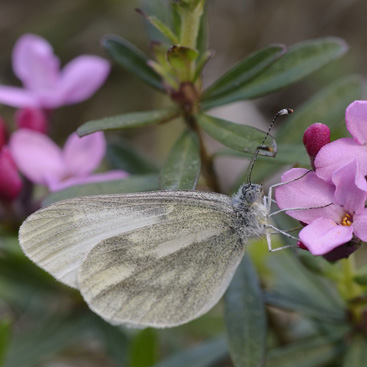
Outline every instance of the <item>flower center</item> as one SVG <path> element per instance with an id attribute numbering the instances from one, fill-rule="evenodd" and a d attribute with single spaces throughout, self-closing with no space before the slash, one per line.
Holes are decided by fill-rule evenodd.
<path id="1" fill-rule="evenodd" d="M 342 219 L 341 224 L 344 226 L 351 226 L 353 222 L 353 220 L 352 216 L 348 213 L 346 213 Z"/>

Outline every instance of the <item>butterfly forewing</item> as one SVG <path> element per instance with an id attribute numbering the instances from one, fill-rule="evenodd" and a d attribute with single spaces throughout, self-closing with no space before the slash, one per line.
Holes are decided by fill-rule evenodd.
<path id="1" fill-rule="evenodd" d="M 19 239 L 23 250 L 30 259 L 50 273 L 57 279 L 70 286 L 77 287 L 77 271 L 88 254 L 95 245 L 106 239 L 145 227 L 154 228 L 154 225 L 160 224 L 178 217 L 182 227 L 193 225 L 193 216 L 197 222 L 206 217 L 215 218 L 225 227 L 237 226 L 230 198 L 224 195 L 194 191 L 158 191 L 158 192 L 115 195 L 105 195 L 76 198 L 67 200 L 53 204 L 34 213 L 24 222 L 20 230 Z"/>

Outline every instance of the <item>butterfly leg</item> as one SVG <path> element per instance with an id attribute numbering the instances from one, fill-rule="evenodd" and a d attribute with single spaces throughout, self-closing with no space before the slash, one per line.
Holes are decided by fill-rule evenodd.
<path id="1" fill-rule="evenodd" d="M 288 248 L 294 248 L 299 247 L 295 244 L 282 246 L 274 249 L 272 247 L 271 237 L 271 233 L 268 231 L 266 231 L 266 236 L 269 252 L 273 252 L 281 250 Z M 281 230 L 269 224 L 266 228 L 270 228 L 283 235 L 289 238 L 299 241 L 299 239 L 293 236 L 288 233 Z"/>

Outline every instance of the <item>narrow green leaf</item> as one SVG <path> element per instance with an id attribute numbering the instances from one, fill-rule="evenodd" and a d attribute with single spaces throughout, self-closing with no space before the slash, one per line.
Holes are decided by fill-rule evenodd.
<path id="1" fill-rule="evenodd" d="M 272 164 L 277 165 L 281 165 L 288 164 L 295 165 L 308 166 L 310 162 L 306 152 L 304 146 L 293 144 L 278 144 L 277 149 L 277 153 L 275 159 L 271 161 Z M 229 156 L 241 158 L 252 158 L 253 154 L 241 152 L 235 150 L 227 149 L 219 151 L 214 154 L 215 157 L 220 156 Z M 263 157 L 259 156 L 257 159 L 257 162 L 269 162 L 269 157 Z"/>
<path id="2" fill-rule="evenodd" d="M 351 344 L 350 344 L 343 360 L 343 367 L 365 367 L 367 362 L 367 339 L 365 335 L 364 336 L 360 335 L 356 335 L 352 340 Z"/>
<path id="3" fill-rule="evenodd" d="M 78 136 L 84 136 L 97 131 L 105 131 L 121 129 L 141 127 L 168 122 L 178 116 L 180 112 L 176 109 L 172 108 L 163 109 L 150 111 L 130 113 L 89 121 L 80 126 L 77 130 Z"/>
<path id="4" fill-rule="evenodd" d="M 178 38 L 168 26 L 158 18 L 155 16 L 147 16 L 147 18 L 152 25 L 165 37 L 174 45 L 179 44 L 179 40 Z"/>
<path id="5" fill-rule="evenodd" d="M 0 366 L 3 366 L 4 364 L 8 348 L 9 340 L 10 340 L 11 326 L 10 320 L 3 319 L 0 323 Z"/>
<path id="6" fill-rule="evenodd" d="M 211 101 L 212 104 L 217 98 L 223 98 L 227 93 L 231 94 L 246 83 L 251 79 L 266 69 L 276 60 L 286 52 L 286 46 L 274 44 L 251 54 L 233 67 L 221 77 L 211 86 L 204 92 L 203 101 Z"/>
<path id="7" fill-rule="evenodd" d="M 273 349 L 267 353 L 267 360 L 266 367 L 319 367 L 324 366 L 328 363 L 336 360 L 342 352 L 341 343 L 340 341 L 341 337 L 337 338 L 329 336 L 324 337 L 314 337 L 296 342 L 287 346 Z M 347 367 L 355 367 L 352 364 Z"/>
<path id="8" fill-rule="evenodd" d="M 248 255 L 245 255 L 225 295 L 225 317 L 230 354 L 236 367 L 255 367 L 263 365 L 266 343 L 267 324 L 266 319 L 265 308 L 263 302 L 262 294 L 256 272 Z"/>
<path id="9" fill-rule="evenodd" d="M 240 100 L 255 98 L 265 95 L 283 88 L 296 82 L 307 76 L 334 60 L 338 58 L 346 52 L 348 47 L 344 41 L 337 38 L 330 37 L 320 39 L 310 40 L 297 44 L 289 48 L 288 52 L 264 71 L 253 78 L 247 83 L 232 93 L 228 93 L 222 97 L 217 99 L 211 103 L 203 103 L 203 108 L 206 109 Z"/>
<path id="10" fill-rule="evenodd" d="M 307 270 L 295 256 L 291 251 L 282 251 L 281 253 L 277 253 L 276 260 L 268 263 L 273 275 L 274 286 L 265 296 L 267 303 L 290 310 L 298 311 L 308 316 L 319 320 L 340 323 L 345 322 L 346 318 L 344 309 L 345 304 L 329 281 L 323 277 L 318 276 Z M 288 228 L 280 228 L 285 231 Z"/>
<path id="11" fill-rule="evenodd" d="M 156 333 L 154 329 L 148 328 L 138 332 L 132 342 L 130 353 L 130 367 L 149 367 L 153 366 L 156 361 L 157 353 L 157 342 Z"/>
<path id="12" fill-rule="evenodd" d="M 168 190 L 173 190 L 184 189 L 191 190 L 195 189 L 200 172 L 201 164 L 199 143 L 197 134 L 190 130 L 185 130 L 175 143 L 168 155 L 167 159 L 162 168 L 160 176 L 160 188 Z"/>
<path id="13" fill-rule="evenodd" d="M 198 52 L 191 48 L 180 46 L 175 45 L 171 46 L 167 52 L 167 60 L 169 64 L 173 70 L 175 75 L 177 75 L 180 81 L 188 81 L 193 79 L 194 75 L 191 75 L 192 73 L 191 67 L 192 63 L 198 56 Z"/>
<path id="14" fill-rule="evenodd" d="M 107 149 L 106 155 L 108 160 L 114 168 L 126 171 L 134 175 L 139 174 L 158 173 L 158 168 L 141 154 L 130 144 L 127 141 L 120 139 L 118 143 L 108 144 Z"/>
<path id="15" fill-rule="evenodd" d="M 367 284 L 367 265 L 363 265 L 357 270 L 353 278 L 359 285 L 366 286 Z"/>
<path id="16" fill-rule="evenodd" d="M 106 322 L 98 316 L 92 314 L 90 318 L 92 326 L 94 327 L 99 335 L 100 339 L 104 344 L 108 355 L 113 359 L 118 367 L 130 367 L 129 362 L 128 353 L 129 341 L 128 336 L 124 333 L 122 329 L 117 326 L 114 326 Z"/>
<path id="17" fill-rule="evenodd" d="M 158 181 L 158 177 L 153 174 L 151 175 L 138 175 L 130 176 L 125 179 L 95 183 L 85 184 L 71 187 L 61 191 L 50 194 L 42 203 L 43 206 L 49 205 L 55 202 L 66 199 L 80 196 L 84 196 L 106 194 L 115 194 L 146 191 L 156 190 L 159 188 Z"/>
<path id="18" fill-rule="evenodd" d="M 237 124 L 226 120 L 203 114 L 200 114 L 196 116 L 198 124 L 207 134 L 224 145 L 233 149 L 238 150 L 243 152 L 254 153 L 261 143 L 265 136 L 265 132 L 250 126 Z M 265 144 L 268 149 L 260 149 L 259 154 L 266 156 L 275 156 L 277 148 L 274 138 L 269 135 Z"/>
<path id="19" fill-rule="evenodd" d="M 77 339 L 81 337 L 81 334 L 85 333 L 88 325 L 88 317 L 78 318 L 54 316 L 46 316 L 43 320 L 39 320 L 36 327 L 21 334 L 14 336 L 11 341 L 5 365 L 7 367 L 31 367 L 38 366 L 48 358 L 58 353 L 68 346 L 75 345 Z"/>
<path id="20" fill-rule="evenodd" d="M 205 342 L 196 346 L 178 353 L 155 365 L 155 367 L 210 367 L 219 361 L 225 358 L 228 354 L 228 350 L 226 341 L 224 337 L 219 337 L 206 342 Z"/>
<path id="21" fill-rule="evenodd" d="M 339 79 L 317 93 L 308 101 L 303 105 L 295 110 L 295 113 L 285 120 L 280 127 L 277 134 L 277 142 L 286 143 L 298 143 L 302 145 L 303 133 L 306 128 L 313 123 L 317 122 L 321 122 L 328 125 L 332 130 L 340 125 L 340 121 L 344 120 L 345 108 L 354 100 L 363 98 L 363 92 L 367 83 L 361 76 L 350 76 Z"/>
<path id="22" fill-rule="evenodd" d="M 102 45 L 106 50 L 114 61 L 145 82 L 152 87 L 161 91 L 165 90 L 160 77 L 147 63 L 150 58 L 133 45 L 121 37 L 111 35 L 105 37 L 102 41 Z"/>

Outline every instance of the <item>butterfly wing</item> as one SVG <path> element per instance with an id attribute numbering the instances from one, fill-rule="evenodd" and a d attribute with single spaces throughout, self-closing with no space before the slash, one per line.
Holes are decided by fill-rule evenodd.
<path id="1" fill-rule="evenodd" d="M 77 270 L 93 247 L 106 239 L 142 228 L 152 226 L 167 221 L 172 216 L 180 217 L 183 226 L 188 225 L 205 217 L 211 217 L 222 218 L 218 221 L 231 225 L 234 215 L 230 198 L 224 195 L 194 191 L 157 191 L 157 192 L 114 195 L 105 195 L 75 198 L 53 204 L 34 213 L 22 224 L 19 234 L 19 240 L 23 250 L 30 259 L 62 282 L 72 287 L 77 287 Z"/>
<path id="2" fill-rule="evenodd" d="M 90 251 L 79 270 L 78 279 L 80 291 L 91 309 L 112 324 L 126 324 L 136 327 L 171 327 L 185 323 L 205 313 L 217 303 L 226 289 L 244 253 L 238 233 L 217 215 L 202 218 L 193 212 L 192 219 L 196 221 L 194 225 L 186 221 L 181 222 L 180 216 L 171 216 L 169 220 L 103 240 Z"/>

